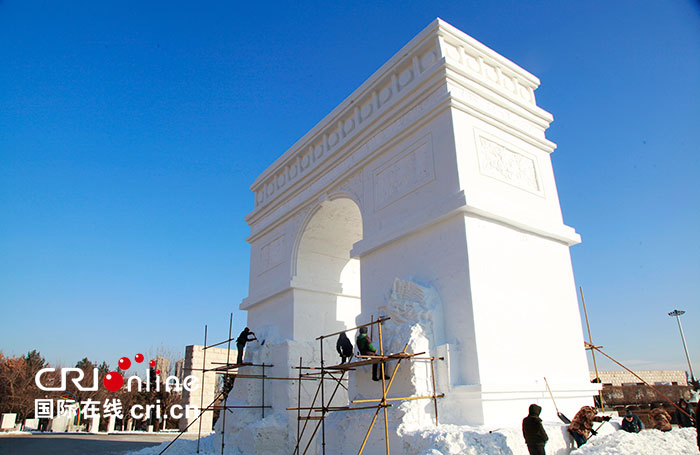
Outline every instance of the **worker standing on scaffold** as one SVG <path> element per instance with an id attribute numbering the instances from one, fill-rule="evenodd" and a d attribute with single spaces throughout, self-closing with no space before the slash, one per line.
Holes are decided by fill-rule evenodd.
<path id="1" fill-rule="evenodd" d="M 366 326 L 359 329 L 360 334 L 359 335 L 356 342 L 357 347 L 361 355 L 376 355 L 377 349 L 371 344 L 371 340 L 368 335 L 368 330 Z M 381 379 L 378 373 L 378 363 L 374 363 L 372 366 L 372 379 L 375 381 L 380 381 Z M 389 379 L 391 378 L 385 375 L 385 379 Z"/>
<path id="2" fill-rule="evenodd" d="M 338 353 L 341 358 L 341 365 L 348 361 L 353 357 L 353 346 L 346 334 L 343 332 L 339 334 L 339 336 L 336 345 L 336 349 Z"/>
<path id="3" fill-rule="evenodd" d="M 237 352 L 237 364 L 242 364 L 243 362 L 244 349 L 247 342 L 257 340 L 255 333 L 251 331 L 248 327 L 244 327 L 246 328 L 241 332 L 236 340 Z"/>

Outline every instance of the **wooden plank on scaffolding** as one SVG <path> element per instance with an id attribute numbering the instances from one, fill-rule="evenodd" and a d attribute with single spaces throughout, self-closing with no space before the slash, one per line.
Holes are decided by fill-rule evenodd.
<path id="1" fill-rule="evenodd" d="M 384 362 L 395 360 L 409 359 L 419 355 L 424 354 L 424 352 L 412 354 L 408 353 L 397 353 L 388 355 L 370 356 L 361 355 L 356 357 L 364 359 L 363 360 L 337 365 L 331 368 L 342 370 L 350 370 L 362 366 L 377 364 Z"/>
<path id="2" fill-rule="evenodd" d="M 340 331 L 318 337 L 315 339 L 317 340 L 330 337 L 358 329 L 363 327 L 372 326 L 375 324 L 380 324 L 385 321 L 390 320 L 390 317 L 385 317 L 383 318 L 379 318 L 375 321 L 357 326 L 352 328 L 350 328 Z"/>
<path id="3" fill-rule="evenodd" d="M 398 401 L 411 400 L 426 399 L 443 398 L 445 394 L 437 394 L 439 395 L 417 396 L 402 397 L 390 398 L 386 398 L 386 401 Z M 381 402 L 381 399 L 366 399 L 362 400 L 352 400 L 351 403 L 364 403 Z"/>

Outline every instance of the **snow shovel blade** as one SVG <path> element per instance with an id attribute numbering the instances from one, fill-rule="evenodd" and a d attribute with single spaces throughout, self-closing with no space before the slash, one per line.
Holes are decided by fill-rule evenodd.
<path id="1" fill-rule="evenodd" d="M 569 424 L 571 423 L 571 420 L 566 417 L 563 413 L 559 412 L 557 412 L 557 415 L 562 422 L 568 425 Z"/>

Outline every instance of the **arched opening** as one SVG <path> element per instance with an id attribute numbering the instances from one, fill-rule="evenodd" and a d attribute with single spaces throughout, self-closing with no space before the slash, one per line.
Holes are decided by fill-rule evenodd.
<path id="1" fill-rule="evenodd" d="M 303 330 L 299 322 L 313 329 L 314 336 L 339 330 L 355 325 L 355 319 L 361 310 L 360 260 L 349 257 L 354 244 L 362 239 L 362 219 L 360 209 L 354 201 L 348 198 L 338 198 L 323 202 L 305 226 L 297 248 L 296 274 L 294 280 L 294 285 L 306 310 L 308 321 L 295 321 L 296 328 Z"/>

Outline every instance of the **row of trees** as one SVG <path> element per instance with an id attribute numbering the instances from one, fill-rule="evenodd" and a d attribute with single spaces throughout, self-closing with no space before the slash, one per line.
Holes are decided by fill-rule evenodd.
<path id="1" fill-rule="evenodd" d="M 4 355 L 0 350 L 0 412 L 16 413 L 21 420 L 32 416 L 34 412 L 34 399 L 43 397 L 44 393 L 35 384 L 36 373 L 48 365 L 38 351 L 34 350 L 23 356 L 15 356 L 11 357 Z"/>
<path id="2" fill-rule="evenodd" d="M 92 386 L 96 367 L 98 388 L 94 391 L 80 391 L 71 380 L 67 382 L 65 391 L 58 392 L 43 391 L 34 383 L 37 371 L 50 366 L 38 351 L 34 350 L 23 356 L 7 356 L 0 351 L 0 413 L 17 413 L 19 422 L 34 417 L 35 399 L 56 399 L 66 395 L 72 396 L 79 402 L 91 400 L 103 403 L 107 400 L 117 399 L 121 402 L 124 418 L 117 420 L 117 428 L 128 429 L 131 418 L 129 411 L 136 404 L 144 405 L 155 404 L 159 399 L 162 415 L 169 415 L 170 407 L 181 402 L 181 393 L 166 393 L 163 387 L 157 393 L 152 386 L 148 393 L 144 390 L 128 392 L 125 386 L 117 392 L 109 392 L 103 385 L 103 379 L 112 369 L 104 362 L 98 365 L 84 357 L 75 366 L 83 371 L 84 377 L 81 383 Z M 42 375 L 42 382 L 47 385 L 59 385 L 61 380 L 60 369 L 52 373 Z M 162 427 L 163 419 L 150 421 L 135 421 L 133 427 L 139 430 L 152 423 L 156 428 Z M 168 428 L 177 428 L 178 422 L 172 419 L 166 422 Z M 152 370 L 151 377 L 156 376 Z"/>

